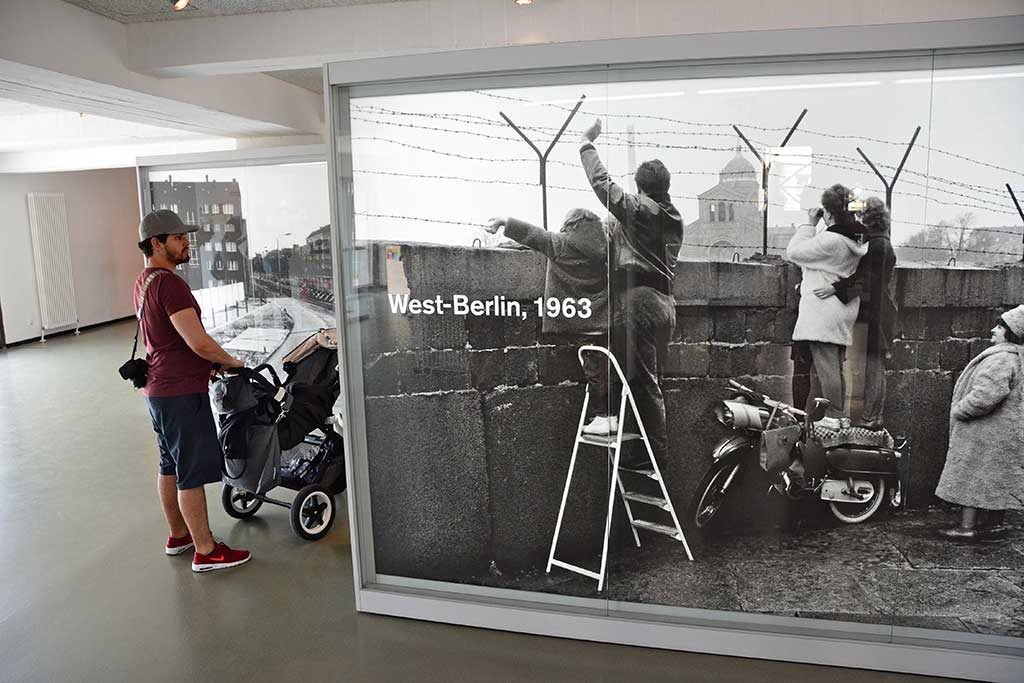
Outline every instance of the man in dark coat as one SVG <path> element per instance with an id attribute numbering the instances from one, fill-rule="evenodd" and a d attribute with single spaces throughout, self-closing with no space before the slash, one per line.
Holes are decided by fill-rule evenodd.
<path id="1" fill-rule="evenodd" d="M 576 345 L 605 345 L 608 331 L 608 239 L 599 217 L 587 209 L 573 209 L 567 214 L 559 233 L 551 232 L 512 217 L 492 218 L 485 230 L 493 235 L 503 227 L 505 236 L 544 255 L 548 260 L 543 299 L 573 299 L 577 315 L 543 316 L 542 333 L 561 336 L 561 342 Z M 608 368 L 603 355 L 590 353 L 583 356 L 583 368 L 590 396 L 586 433 L 607 434 L 617 430 L 617 405 L 612 409 L 608 402 Z"/>
<path id="2" fill-rule="evenodd" d="M 866 200 L 860 217 L 869 249 L 853 274 L 815 292 L 819 298 L 826 298 L 833 294 L 844 304 L 859 297 L 860 301 L 857 322 L 867 323 L 867 335 L 864 398 L 864 410 L 858 426 L 878 430 L 884 428 L 884 412 L 886 392 L 885 364 L 895 332 L 897 309 L 893 290 L 896 256 L 889 237 L 890 213 L 881 198 L 871 197 Z"/>
<path id="3" fill-rule="evenodd" d="M 618 221 L 618 225 L 611 235 L 611 349 L 622 369 L 636 403 L 655 457 L 663 462 L 667 447 L 667 431 L 664 399 L 660 384 L 669 339 L 675 324 L 676 311 L 672 290 L 674 271 L 683 236 L 683 222 L 669 195 L 670 173 L 658 159 L 643 162 L 634 174 L 639 194 L 630 194 L 612 180 L 600 159 L 594 143 L 601 132 L 600 118 L 583 133 L 580 150 L 581 160 L 591 186 L 599 200 Z M 623 461 L 625 466 L 644 465 L 647 458 L 635 452 Z"/>

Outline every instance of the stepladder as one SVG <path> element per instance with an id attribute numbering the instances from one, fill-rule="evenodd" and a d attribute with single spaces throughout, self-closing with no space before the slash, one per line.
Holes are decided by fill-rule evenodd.
<path id="1" fill-rule="evenodd" d="M 553 566 L 597 580 L 599 593 L 604 590 L 608 561 L 609 544 L 616 492 L 622 500 L 636 547 L 641 547 L 639 530 L 665 535 L 681 543 L 688 559 L 692 561 L 693 557 L 671 500 L 661 471 L 629 385 L 616 358 L 607 348 L 594 345 L 584 345 L 579 348 L 577 355 L 582 366 L 586 352 L 607 356 L 609 369 L 616 374 L 621 391 L 617 417 L 617 429 L 606 435 L 584 434 L 591 397 L 589 386 L 584 398 L 545 572 L 550 573 Z M 581 456 L 581 446 L 604 450 L 610 463 L 608 491 L 599 570 L 595 571 L 555 558 L 566 510 L 569 504 L 573 476 Z M 626 468 L 620 466 L 623 444 L 640 440 L 649 463 Z M 639 509 L 660 510 L 657 514 L 664 521 L 654 521 L 637 516 L 634 512 L 634 505 Z M 660 493 L 641 492 L 633 481 L 655 481 Z M 626 432 L 627 414 L 632 417 L 639 433 Z M 624 483 L 623 473 L 632 484 L 628 489 Z"/>

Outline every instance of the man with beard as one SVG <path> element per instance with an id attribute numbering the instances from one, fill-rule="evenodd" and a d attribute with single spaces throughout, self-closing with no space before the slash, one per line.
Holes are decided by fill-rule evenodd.
<path id="1" fill-rule="evenodd" d="M 654 454 L 662 466 L 667 452 L 667 431 L 664 399 L 660 384 L 670 336 L 675 325 L 676 310 L 672 289 L 675 267 L 683 236 L 683 222 L 669 195 L 670 173 L 661 161 L 656 159 L 643 162 L 634 173 L 638 194 L 630 194 L 612 180 L 600 159 L 594 143 L 601 132 L 601 122 L 599 118 L 583 133 L 580 150 L 581 161 L 596 196 L 619 223 L 611 235 L 610 261 L 611 349 L 620 364 L 636 403 Z M 646 465 L 646 458 L 634 450 L 624 462 L 624 466 L 633 467 Z M 635 427 L 628 424 L 623 428 L 635 432 Z"/>
<path id="2" fill-rule="evenodd" d="M 225 368 L 241 367 L 243 363 L 230 355 L 206 333 L 201 322 L 201 310 L 187 283 L 173 272 L 175 267 L 190 260 L 188 233 L 197 231 L 196 226 L 185 226 L 174 211 L 158 210 L 145 215 L 139 226 L 139 248 L 146 256 L 146 267 L 135 282 L 134 299 L 149 363 L 147 380 L 142 392 L 146 399 L 160 454 L 158 493 L 169 530 L 165 551 L 166 555 L 179 555 L 194 548 L 192 570 L 198 572 L 230 568 L 247 562 L 252 556 L 248 551 L 232 549 L 214 539 L 209 527 L 204 485 L 220 481 L 222 454 L 207 393 L 214 362 Z"/>

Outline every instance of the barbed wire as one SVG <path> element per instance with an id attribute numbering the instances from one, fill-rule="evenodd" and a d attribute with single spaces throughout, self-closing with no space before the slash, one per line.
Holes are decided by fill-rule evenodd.
<path id="1" fill-rule="evenodd" d="M 852 139 L 904 147 L 907 143 L 866 136 L 845 134 L 836 134 L 818 130 L 800 128 L 801 132 L 833 139 Z M 993 164 L 935 147 L 922 144 L 921 148 L 926 150 L 1002 171 L 1024 176 L 1024 171 L 1009 168 Z M 694 122 L 666 117 L 656 117 L 648 115 L 624 115 L 608 113 L 603 113 L 606 118 L 621 117 L 633 119 L 650 119 L 695 126 L 732 127 L 733 123 Z M 551 103 L 535 103 L 529 99 L 506 96 L 475 90 L 473 93 L 489 97 L 522 103 L 535 104 L 539 106 L 550 106 L 568 112 L 570 108 Z M 788 127 L 768 127 L 747 123 L 737 124 L 745 129 L 761 130 L 766 132 L 789 131 Z M 599 113 L 580 110 L 584 113 L 592 115 L 603 115 Z"/>
<path id="2" fill-rule="evenodd" d="M 473 131 L 422 125 L 397 123 L 359 117 L 351 117 L 354 120 L 386 126 L 448 133 L 481 137 L 491 140 L 499 140 L 513 142 L 521 144 L 522 140 L 518 136 L 508 135 L 493 135 Z M 612 142 L 603 141 L 603 146 L 622 147 L 655 148 L 723 152 L 733 151 L 734 147 L 728 147 L 701 145 L 679 145 L 668 143 L 658 143 L 639 141 L 630 141 L 615 135 L 603 135 L 602 139 L 606 138 Z M 558 141 L 558 144 L 566 144 L 567 140 L 563 138 Z"/>
<path id="3" fill-rule="evenodd" d="M 414 221 L 419 222 L 436 223 L 441 224 L 483 228 L 487 224 L 481 223 L 476 223 L 446 219 L 437 219 L 426 217 L 419 217 L 396 214 L 384 214 L 356 211 L 354 215 L 364 217 L 375 218 Z"/>
<path id="4" fill-rule="evenodd" d="M 497 136 L 486 133 L 439 127 L 396 123 L 353 117 L 355 121 L 420 130 L 471 135 L 488 139 L 500 139 L 518 143 L 520 138 L 513 136 Z M 984 210 L 1009 215 L 1014 215 L 1013 211 L 1000 211 L 991 207 L 978 204 L 968 204 L 961 202 L 947 202 L 936 198 L 905 190 L 894 190 L 894 194 L 910 197 L 918 197 L 937 204 Z M 636 143 L 626 140 L 615 142 L 616 146 L 662 147 L 675 148 L 679 150 L 695 150 L 715 152 L 729 152 L 731 147 L 719 147 L 704 145 L 682 145 L 646 143 Z M 826 162 L 818 162 L 824 165 L 845 170 L 855 170 L 864 173 L 864 169 L 842 165 L 830 164 Z M 979 199 L 972 196 L 945 189 L 938 189 L 947 194 L 968 199 Z M 779 174 L 770 174 L 775 177 L 783 177 Z M 774 206 L 784 206 L 779 203 Z"/>
<path id="5" fill-rule="evenodd" d="M 602 145 L 617 147 L 663 148 L 722 152 L 733 151 L 736 147 L 719 147 L 707 145 L 677 145 L 670 143 L 658 143 L 625 139 L 619 134 L 605 134 Z M 518 142 L 519 138 L 510 135 L 500 136 L 466 130 L 354 117 L 358 121 L 380 125 L 475 136 L 495 140 Z M 848 155 L 822 152 L 812 155 L 823 165 L 868 175 L 873 175 L 868 169 L 862 166 L 859 158 Z M 1003 189 L 974 184 L 928 174 L 907 168 L 906 173 L 937 182 L 1004 199 Z M 986 202 L 986 198 L 967 194 L 944 188 L 935 188 L 925 183 L 904 179 L 904 183 L 939 191 L 966 199 Z M 457 117 L 434 114 L 417 114 L 428 118 L 451 119 L 466 123 Z M 524 130 L 539 132 L 558 132 L 552 128 L 523 126 Z M 507 129 L 507 125 L 497 121 L 484 120 L 479 122 L 491 126 Z M 986 208 L 979 205 L 970 205 L 933 200 L 939 203 L 970 208 Z M 879 162 L 880 167 L 893 171 L 897 167 Z M 1012 215 L 1013 211 L 1004 211 L 1008 215 Z M 672 131 L 657 131 L 662 134 Z M 558 143 L 568 142 L 563 138 Z M 774 173 L 773 177 L 782 177 Z"/>
<path id="6" fill-rule="evenodd" d="M 386 214 L 370 212 L 356 211 L 356 216 L 380 219 L 400 220 L 424 223 L 430 223 L 477 228 L 483 228 L 487 224 L 457 220 L 404 215 L 400 214 Z M 969 254 L 1017 256 L 1017 252 L 990 250 L 980 250 L 968 248 L 939 247 L 904 244 L 895 244 L 894 248 L 927 250 L 948 252 L 952 254 Z M 681 246 L 700 248 L 740 249 L 760 249 L 764 246 L 759 243 L 730 244 L 690 242 L 682 241 Z M 769 246 L 768 249 L 774 251 L 786 251 L 785 247 Z"/>
<path id="7" fill-rule="evenodd" d="M 532 187 L 538 186 L 535 182 L 500 179 L 488 179 L 465 176 L 437 174 L 424 174 L 390 171 L 356 169 L 353 173 L 362 174 L 410 178 L 422 180 L 439 180 L 481 184 Z M 756 198 L 747 200 L 727 197 L 704 197 L 697 195 L 675 194 L 676 198 L 717 202 L 730 202 L 760 206 L 762 202 Z M 957 225 L 897 219 L 896 223 L 924 228 L 945 229 L 955 229 Z M 586 194 L 591 194 L 593 189 L 586 187 L 573 187 L 554 184 L 548 184 L 549 189 Z M 1021 232 L 981 226 L 966 228 L 969 230 L 1019 236 Z M 786 203 L 770 201 L 769 206 L 785 209 Z M 825 191 L 824 187 L 809 184 L 804 187 Z"/>
<path id="8" fill-rule="evenodd" d="M 1001 187 L 997 188 L 992 186 L 969 183 L 959 180 L 951 179 L 910 168 L 903 168 L 904 172 L 931 180 L 962 187 L 979 192 L 991 194 L 1002 197 L 1004 193 Z M 862 159 L 850 155 L 822 152 L 814 155 L 857 165 L 857 168 L 861 168 Z M 880 161 L 876 166 L 891 171 L 895 171 L 897 167 Z"/>
<path id="9" fill-rule="evenodd" d="M 354 136 L 352 140 L 383 142 L 417 150 L 465 160 L 495 163 L 535 163 L 536 159 L 524 157 L 512 158 L 482 157 L 457 153 L 376 136 Z M 1014 212 L 980 204 L 968 204 L 960 202 L 950 202 L 928 195 L 898 190 L 894 194 L 917 197 L 945 205 L 982 209 L 994 213 L 1013 216 Z M 823 166 L 853 172 L 866 173 L 865 169 L 818 159 L 817 162 Z M 672 174 L 689 175 L 721 175 L 721 171 L 672 170 Z M 924 185 L 924 187 L 948 194 L 974 199 L 978 198 L 939 188 L 934 188 Z M 557 160 L 549 160 L 548 163 L 574 168 L 578 164 Z M 755 200 L 746 200 L 722 198 L 715 198 L 714 201 L 731 201 L 761 203 Z M 548 188 L 572 191 L 577 189 L 549 184 Z M 619 178 L 630 177 L 629 172 L 614 176 Z M 823 190 L 826 188 L 809 184 L 804 186 Z M 680 195 L 684 198 L 700 199 L 700 196 Z M 776 202 L 769 202 L 773 206 L 783 207 L 786 205 Z M 783 178 L 782 174 L 770 174 L 771 177 Z M 705 147 L 714 151 L 722 151 L 721 148 Z M 468 182 L 476 182 L 470 178 L 460 178 Z M 427 174 L 424 178 L 435 178 Z M 454 176 L 450 179 L 461 179 Z M 508 184 L 519 184 L 509 181 Z"/>
<path id="10" fill-rule="evenodd" d="M 419 112 L 403 110 L 398 110 L 369 105 L 353 105 L 353 111 L 365 112 L 381 116 L 400 116 L 443 120 L 472 125 L 503 128 L 509 127 L 505 122 L 477 115 L 467 114 L 456 114 L 433 112 Z M 663 130 L 641 130 L 633 131 L 638 135 L 671 135 L 727 137 L 733 140 L 738 140 L 738 136 L 734 133 L 722 133 L 707 131 L 694 132 L 676 129 L 665 129 Z M 558 128 L 554 127 L 535 125 L 519 125 L 522 130 L 553 135 L 558 132 Z M 602 133 L 602 137 L 617 135 L 621 137 L 622 133 L 606 131 Z M 753 142 L 768 146 L 764 142 L 750 137 Z"/>

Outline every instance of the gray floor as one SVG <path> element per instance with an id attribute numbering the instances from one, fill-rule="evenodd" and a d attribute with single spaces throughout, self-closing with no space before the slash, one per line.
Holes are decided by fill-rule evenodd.
<path id="1" fill-rule="evenodd" d="M 130 349 L 132 324 L 120 324 L 0 351 L 0 540 L 0 681 L 278 681 L 301 680 L 418 681 L 759 681 L 763 680 L 860 682 L 937 679 L 624 647 L 480 630 L 355 613 L 346 519 L 317 545 L 300 541 L 289 530 L 286 510 L 265 507 L 254 521 L 235 522 L 220 511 L 219 489 L 209 487 L 213 532 L 230 544 L 254 550 L 254 560 L 240 569 L 199 576 L 189 570 L 189 555 L 169 559 L 161 551 L 166 532 L 154 491 L 156 452 L 144 403 L 115 373 Z"/>

